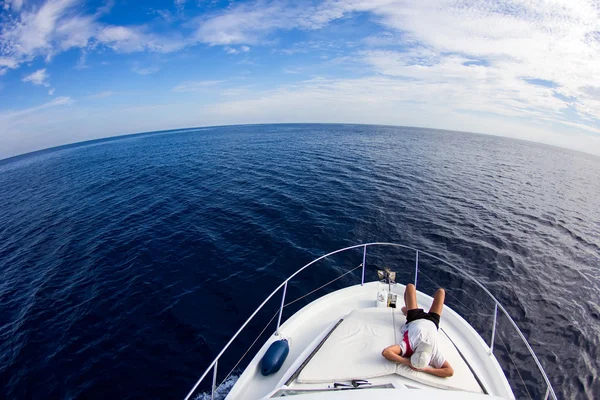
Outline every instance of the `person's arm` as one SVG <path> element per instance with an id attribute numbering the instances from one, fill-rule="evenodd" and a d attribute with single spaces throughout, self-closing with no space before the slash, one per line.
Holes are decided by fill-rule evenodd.
<path id="1" fill-rule="evenodd" d="M 382 354 L 386 359 L 408 366 L 412 368 L 409 358 L 402 357 L 402 348 L 398 345 L 393 345 L 383 350 Z"/>
<path id="2" fill-rule="evenodd" d="M 431 374 L 440 377 L 449 377 L 453 376 L 454 372 L 452 367 L 451 366 L 448 361 L 445 361 L 441 367 L 440 368 L 436 368 L 428 367 L 420 369 L 414 368 L 415 370 Z M 410 367 L 410 362 L 409 365 Z"/>
<path id="3" fill-rule="evenodd" d="M 394 360 L 400 364 L 402 364 L 412 368 L 412 366 L 409 358 L 401 357 L 403 356 L 398 356 L 396 360 Z"/>

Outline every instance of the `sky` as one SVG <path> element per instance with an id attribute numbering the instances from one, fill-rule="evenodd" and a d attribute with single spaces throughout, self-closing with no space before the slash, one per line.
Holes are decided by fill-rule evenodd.
<path id="1" fill-rule="evenodd" d="M 420 0 L 230 1 L 192 0 L 156 1 L 0 0 L 0 159 L 48 147 L 121 134 L 199 126 L 288 122 L 333 122 L 402 125 L 486 133 L 550 144 L 600 155 L 600 0 L 484 0 L 478 1 Z"/>

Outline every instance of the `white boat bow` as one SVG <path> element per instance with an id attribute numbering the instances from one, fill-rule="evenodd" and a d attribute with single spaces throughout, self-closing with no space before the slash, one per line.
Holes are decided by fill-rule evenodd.
<path id="1" fill-rule="evenodd" d="M 283 291 L 276 329 L 249 363 L 227 395 L 227 400 L 248 399 L 264 399 L 293 396 L 299 399 L 383 399 L 404 397 L 414 399 L 514 399 L 513 389 L 494 353 L 494 344 L 498 314 L 502 312 L 523 342 L 543 379 L 545 390 L 540 390 L 544 397 L 556 399 L 556 395 L 542 366 L 525 337 L 507 311 L 481 283 L 461 269 L 431 254 L 406 246 L 390 243 L 370 243 L 348 247 L 325 255 L 299 269 L 274 290 L 242 326 L 209 366 L 185 399 L 190 399 L 212 370 L 211 399 L 217 388 L 217 371 L 219 359 L 253 318 L 276 293 Z M 445 304 L 440 324 L 438 344 L 442 353 L 454 370 L 453 376 L 446 378 L 437 377 L 387 360 L 380 354 L 384 348 L 400 341 L 400 329 L 406 320 L 400 309 L 405 288 L 401 283 L 364 282 L 368 247 L 388 246 L 416 251 L 414 285 L 418 283 L 420 254 L 445 263 L 482 289 L 494 303 L 493 326 L 489 345 L 481 336 L 458 312 Z M 361 283 L 332 292 L 315 300 L 298 311 L 281 324 L 288 282 L 305 269 L 329 256 L 357 248 L 363 248 Z M 290 351 L 278 371 L 267 376 L 261 374 L 261 361 L 271 345 L 283 339 L 288 341 Z M 398 298 L 398 308 L 377 304 L 378 293 L 385 290 Z M 428 294 L 417 291 L 418 306 L 428 310 L 433 300 Z"/>

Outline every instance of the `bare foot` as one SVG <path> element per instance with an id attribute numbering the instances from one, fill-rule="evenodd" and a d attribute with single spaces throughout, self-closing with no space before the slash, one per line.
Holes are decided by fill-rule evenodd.
<path id="1" fill-rule="evenodd" d="M 406 316 L 407 315 L 406 306 L 403 306 L 401 309 L 402 313 Z"/>

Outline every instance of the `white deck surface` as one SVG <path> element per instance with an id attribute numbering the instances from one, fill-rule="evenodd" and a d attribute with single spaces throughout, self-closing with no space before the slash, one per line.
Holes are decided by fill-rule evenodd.
<path id="1" fill-rule="evenodd" d="M 376 297 L 380 282 L 372 282 L 339 290 L 314 301 L 288 319 L 280 328 L 281 336 L 272 336 L 258 352 L 230 392 L 226 399 L 257 399 L 268 398 L 284 385 L 339 320 L 344 319 L 302 371 L 297 379 L 293 380 L 286 388 L 294 390 L 326 390 L 333 387 L 333 382 L 348 383 L 352 379 L 368 379 L 373 385 L 389 384 L 412 393 L 411 398 L 434 398 L 423 396 L 433 390 L 437 398 L 454 399 L 456 394 L 465 396 L 469 393 L 455 391 L 460 390 L 485 392 L 500 398 L 514 398 L 509 385 L 494 356 L 489 354 L 489 348 L 472 327 L 450 308 L 444 307 L 440 325 L 440 335 L 444 336 L 443 353 L 455 370 L 453 378 L 440 378 L 414 371 L 385 360 L 381 355 L 382 349 L 399 341 L 399 330 L 405 319 L 398 309 L 376 308 Z M 264 377 L 260 374 L 260 360 L 272 342 L 283 337 L 290 339 L 290 352 L 280 371 L 272 376 Z M 433 299 L 417 291 L 418 306 L 427 310 Z M 403 297 L 404 285 L 392 285 L 392 292 L 398 295 L 399 307 Z M 352 392 L 368 392 L 395 391 L 394 389 L 345 390 L 346 395 Z M 471 372 L 471 368 L 477 374 L 479 384 Z M 453 389 L 440 391 L 433 388 Z"/>
<path id="2" fill-rule="evenodd" d="M 369 379 L 388 375 L 396 373 L 397 363 L 390 362 L 381 356 L 382 343 L 395 343 L 393 316 L 391 308 L 366 308 L 352 311 L 336 329 L 299 375 L 297 382 L 302 383 L 320 383 L 345 382 L 355 379 Z"/>
<path id="3" fill-rule="evenodd" d="M 483 394 L 481 387 L 456 349 L 443 332 L 439 333 L 438 346 L 454 370 L 454 376 L 447 378 L 441 378 L 422 372 L 415 371 L 406 366 L 391 362 L 382 357 L 381 351 L 385 344 L 398 343 L 395 335 L 405 323 L 406 318 L 400 311 L 392 308 L 367 308 L 352 311 L 334 331 L 321 348 L 301 372 L 297 380 L 298 383 L 319 383 L 346 382 L 355 379 L 370 379 L 393 374 L 397 374 L 436 388 L 468 391 Z"/>

